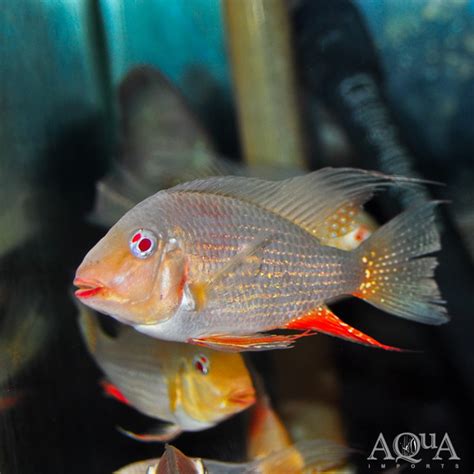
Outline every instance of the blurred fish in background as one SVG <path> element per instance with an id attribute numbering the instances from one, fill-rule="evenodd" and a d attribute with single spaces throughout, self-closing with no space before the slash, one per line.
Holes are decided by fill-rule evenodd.
<path id="1" fill-rule="evenodd" d="M 120 125 L 119 145 L 117 151 L 117 158 L 110 173 L 98 183 L 93 220 L 108 226 L 112 224 L 127 210 L 144 198 L 158 190 L 181 181 L 187 176 L 206 174 L 217 168 L 216 150 L 204 129 L 179 91 L 158 71 L 148 66 L 133 68 L 121 82 L 118 92 L 118 118 Z"/>
<path id="2" fill-rule="evenodd" d="M 115 472 L 119 474 L 198 474 L 204 472 L 210 474 L 295 474 L 309 473 L 342 472 L 332 469 L 343 463 L 348 453 L 348 449 L 336 444 L 318 440 L 301 442 L 289 448 L 276 450 L 272 453 L 257 460 L 245 463 L 228 463 L 196 458 L 189 458 L 173 446 L 167 445 L 163 457 L 159 459 L 152 459 L 132 464 Z M 292 461 L 295 452 L 299 453 L 301 461 L 295 467 Z"/>
<path id="3" fill-rule="evenodd" d="M 0 256 L 7 254 L 16 247 L 21 245 L 30 238 L 39 230 L 39 221 L 33 217 L 33 207 L 32 203 L 34 196 L 31 184 L 26 176 L 22 176 L 18 173 L 7 173 L 5 169 L 0 171 L 0 227 L 2 231 L 0 235 Z"/>
<path id="4" fill-rule="evenodd" d="M 131 464 L 116 472 L 126 474 L 137 474 L 153 472 L 162 473 L 191 473 L 206 472 L 219 474 L 228 473 L 262 473 L 289 474 L 330 472 L 336 474 L 354 474 L 354 469 L 345 462 L 351 450 L 334 441 L 312 438 L 300 439 L 294 444 L 290 435 L 280 418 L 272 407 L 268 397 L 264 391 L 262 380 L 257 375 L 259 396 L 256 403 L 251 409 L 250 421 L 247 436 L 247 449 L 246 456 L 249 461 L 245 463 L 225 463 L 208 460 L 188 458 L 175 448 L 168 445 L 162 458 L 151 459 Z M 312 430 L 311 422 L 306 421 L 307 429 Z"/>
<path id="5" fill-rule="evenodd" d="M 140 441 L 170 441 L 185 431 L 199 431 L 210 428 L 223 420 L 244 410 L 255 402 L 255 393 L 250 375 L 242 357 L 237 354 L 227 354 L 185 344 L 160 341 L 138 333 L 127 326 L 120 327 L 118 336 L 114 338 L 104 333 L 94 312 L 80 303 L 80 327 L 89 351 L 112 385 L 106 385 L 116 398 L 146 415 L 167 423 L 146 434 L 136 434 L 122 430 L 126 434 Z"/>
<path id="6" fill-rule="evenodd" d="M 304 453 L 300 452 L 299 447 L 312 443 L 308 440 L 315 440 L 321 438 L 309 436 L 293 440 L 290 433 L 280 417 L 273 408 L 267 395 L 261 391 L 256 404 L 252 409 L 247 441 L 247 459 L 264 459 L 272 454 L 285 451 L 285 461 L 280 468 L 282 472 L 306 472 L 315 473 L 329 469 L 335 474 L 350 474 L 355 472 L 353 467 L 347 464 L 344 459 L 339 459 L 337 463 L 326 468 L 315 466 L 310 466 L 305 459 Z M 309 421 L 307 418 L 306 423 L 307 428 L 311 429 L 312 421 L 316 421 L 316 426 L 320 426 L 324 432 L 330 424 L 323 425 L 323 419 Z M 328 446 L 338 446 L 343 453 L 343 444 L 338 444 L 333 440 L 321 441 L 321 448 L 326 442 Z M 351 449 L 345 448 L 346 454 L 350 454 Z M 312 413 L 309 409 L 307 414 Z"/>

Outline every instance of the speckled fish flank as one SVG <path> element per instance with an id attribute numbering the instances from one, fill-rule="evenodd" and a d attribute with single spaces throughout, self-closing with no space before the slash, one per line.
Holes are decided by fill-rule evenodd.
<path id="1" fill-rule="evenodd" d="M 375 232 L 356 249 L 347 252 L 329 244 L 355 230 L 363 204 L 377 191 L 398 185 L 418 185 L 412 180 L 358 170 L 326 168 L 311 174 L 278 182 L 238 177 L 218 177 L 186 183 L 156 194 L 129 211 L 87 255 L 76 275 L 81 281 L 96 281 L 104 291 L 86 299 L 84 303 L 132 325 L 138 330 L 158 338 L 189 342 L 229 351 L 272 349 L 290 347 L 296 337 L 261 333 L 283 328 L 305 331 L 305 335 L 315 332 L 324 332 L 368 345 L 392 349 L 344 323 L 327 309 L 326 302 L 342 295 L 354 295 L 392 314 L 430 324 L 440 324 L 448 319 L 433 277 L 436 260 L 432 257 L 418 258 L 440 249 L 439 236 L 434 223 L 434 202 L 427 203 L 401 214 Z M 144 229 L 156 237 L 156 252 L 152 252 L 149 259 L 140 259 L 128 250 L 137 229 Z"/>

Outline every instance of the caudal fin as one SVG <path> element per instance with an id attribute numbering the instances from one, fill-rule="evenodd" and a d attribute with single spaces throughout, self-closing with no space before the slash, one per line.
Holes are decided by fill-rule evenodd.
<path id="1" fill-rule="evenodd" d="M 361 282 L 354 295 L 389 313 L 408 319 L 428 324 L 440 325 L 449 320 L 438 286 L 433 277 L 437 261 L 435 257 L 426 257 L 424 255 L 440 250 L 440 236 L 435 224 L 434 209 L 438 203 L 433 201 L 407 210 L 390 221 L 377 231 L 355 251 L 363 270 Z"/>

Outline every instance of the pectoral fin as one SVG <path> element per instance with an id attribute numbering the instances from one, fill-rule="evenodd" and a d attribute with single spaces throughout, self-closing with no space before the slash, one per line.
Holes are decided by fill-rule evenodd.
<path id="1" fill-rule="evenodd" d="M 138 434 L 124 429 L 120 427 L 116 427 L 121 433 L 129 437 L 138 441 L 145 442 L 168 442 L 174 439 L 180 435 L 183 431 L 180 426 L 170 423 L 168 424 L 161 424 L 156 427 L 150 431 L 146 433 L 142 434 Z"/>
<path id="2" fill-rule="evenodd" d="M 284 335 L 275 335 L 259 334 L 235 336 L 233 335 L 217 335 L 190 339 L 186 342 L 193 344 L 217 350 L 228 352 L 259 351 L 266 350 L 290 348 L 296 340 L 309 335 L 314 334 L 314 332 L 310 330 L 300 334 Z"/>
<path id="3" fill-rule="evenodd" d="M 261 261 L 261 251 L 269 240 L 270 236 L 267 232 L 257 235 L 254 241 L 244 245 L 236 255 L 235 255 L 217 271 L 206 280 L 201 282 L 194 282 L 189 285 L 189 291 L 197 311 L 202 310 L 212 296 L 219 296 L 217 289 L 220 285 L 230 274 L 234 273 L 237 269 L 248 274 L 256 273 L 260 267 Z"/>
<path id="4" fill-rule="evenodd" d="M 361 344 L 392 351 L 402 351 L 402 349 L 387 345 L 381 343 L 369 336 L 345 323 L 339 318 L 326 306 L 321 306 L 289 322 L 286 326 L 287 329 L 302 330 L 311 330 L 327 334 Z"/>
<path id="5" fill-rule="evenodd" d="M 104 379 L 99 382 L 103 390 L 104 394 L 126 405 L 130 405 L 130 403 L 117 386 L 105 379 Z"/>

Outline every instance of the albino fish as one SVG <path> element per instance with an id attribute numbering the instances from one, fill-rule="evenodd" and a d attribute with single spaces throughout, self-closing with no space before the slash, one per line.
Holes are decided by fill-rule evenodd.
<path id="1" fill-rule="evenodd" d="M 127 212 L 88 253 L 76 273 L 76 296 L 86 304 L 156 338 L 186 342 L 227 351 L 261 350 L 289 347 L 299 337 L 322 332 L 355 342 L 394 350 L 342 322 L 325 304 L 344 295 L 354 295 L 393 315 L 428 324 L 441 324 L 449 320 L 437 286 L 433 278 L 437 258 L 424 256 L 440 249 L 440 238 L 435 224 L 434 209 L 438 202 L 427 202 L 404 212 L 385 224 L 353 251 L 345 251 L 321 243 L 333 236 L 334 229 L 344 235 L 350 230 L 361 207 L 377 191 L 402 184 L 416 185 L 415 179 L 385 176 L 379 173 L 347 168 L 325 168 L 310 174 L 277 182 L 244 177 L 219 177 L 193 181 L 156 193 Z M 298 334 L 261 334 L 276 329 L 294 329 Z"/>
<path id="2" fill-rule="evenodd" d="M 332 468 L 341 464 L 348 455 L 349 449 L 331 442 L 319 440 L 312 440 L 298 443 L 289 448 L 276 451 L 266 457 L 245 463 L 235 463 L 214 461 L 198 458 L 189 458 L 175 447 L 167 445 L 162 458 L 151 459 L 131 464 L 117 471 L 116 474 L 301 474 L 305 472 L 318 473 L 328 472 Z M 288 464 L 288 457 L 292 457 L 295 451 L 299 452 L 303 463 L 297 467 Z"/>
<path id="3" fill-rule="evenodd" d="M 103 385 L 106 393 L 146 415 L 167 422 L 165 426 L 158 427 L 154 432 L 140 435 L 125 431 L 124 433 L 136 439 L 144 441 L 167 441 L 177 436 L 183 431 L 199 431 L 213 426 L 225 419 L 245 409 L 255 402 L 255 392 L 251 378 L 241 355 L 225 353 L 180 343 L 160 341 L 141 334 L 126 326 L 121 327 L 118 337 L 114 338 L 104 333 L 100 327 L 96 316 L 85 306 L 81 305 L 80 326 L 89 351 L 108 379 Z"/>

